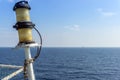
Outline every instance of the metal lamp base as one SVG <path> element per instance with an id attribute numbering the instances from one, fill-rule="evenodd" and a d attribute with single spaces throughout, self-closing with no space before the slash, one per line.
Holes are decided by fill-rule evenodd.
<path id="1" fill-rule="evenodd" d="M 22 43 L 17 43 L 19 44 L 15 47 L 17 48 L 21 48 L 32 47 L 37 47 L 41 45 L 37 43 L 28 43 L 30 44 Z"/>

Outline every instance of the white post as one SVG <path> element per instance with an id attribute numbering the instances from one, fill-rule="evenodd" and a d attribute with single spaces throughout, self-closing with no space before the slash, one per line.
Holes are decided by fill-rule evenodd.
<path id="1" fill-rule="evenodd" d="M 31 63 L 27 65 L 27 69 L 28 77 L 29 80 L 35 80 L 35 77 L 33 68 L 33 64 Z M 25 47 L 25 56 L 26 60 L 31 59 L 30 47 L 29 49 L 29 47 Z"/>

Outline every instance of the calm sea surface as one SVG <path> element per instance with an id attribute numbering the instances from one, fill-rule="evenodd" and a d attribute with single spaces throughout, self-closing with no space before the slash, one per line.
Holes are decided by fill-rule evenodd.
<path id="1" fill-rule="evenodd" d="M 36 77 L 36 80 L 120 80 L 120 48 L 43 48 L 40 56 L 34 64 L 34 69 Z M 8 64 L 19 65 L 23 65 L 24 57 L 24 51 L 23 49 L 15 50 L 11 48 L 0 48 L 0 64 Z M 6 74 L 11 73 L 10 70 L 13 71 L 10 69 L 0 69 L 0 79 Z M 10 80 L 23 80 L 23 73 L 20 74 L 12 79 Z M 31 50 L 33 57 L 35 54 L 35 49 L 33 49 Z"/>

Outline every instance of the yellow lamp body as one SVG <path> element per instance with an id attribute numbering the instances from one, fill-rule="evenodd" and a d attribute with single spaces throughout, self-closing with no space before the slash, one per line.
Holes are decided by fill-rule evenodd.
<path id="1" fill-rule="evenodd" d="M 30 16 L 29 12 L 31 8 L 30 7 L 27 1 L 21 1 L 17 3 L 16 3 L 13 9 L 16 13 L 16 18 L 17 22 L 14 27 L 14 29 L 15 27 L 17 31 L 18 30 L 19 39 L 19 43 L 33 43 L 34 42 L 32 36 L 32 29 L 34 26 L 35 25 L 31 22 L 30 17 Z"/>
<path id="2" fill-rule="evenodd" d="M 30 28 L 20 28 L 22 29 L 18 29 L 19 41 L 20 43 L 31 42 L 33 41 L 32 36 L 32 29 Z"/>
<path id="3" fill-rule="evenodd" d="M 30 21 L 29 10 L 30 9 L 24 8 L 19 8 L 17 9 L 16 10 L 16 19 L 18 22 L 21 21 Z"/>

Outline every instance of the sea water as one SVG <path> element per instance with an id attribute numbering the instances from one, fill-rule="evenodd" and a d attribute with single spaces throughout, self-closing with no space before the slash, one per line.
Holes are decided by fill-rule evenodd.
<path id="1" fill-rule="evenodd" d="M 34 69 L 36 80 L 120 80 L 120 48 L 42 48 L 42 51 L 39 58 L 34 62 Z M 24 60 L 24 49 L 20 49 L 4 48 L 0 48 L 0 64 L 6 64 L 17 65 L 21 65 L 22 67 Z M 23 73 L 20 74 L 10 80 L 24 80 L 23 77 Z M 34 56 L 36 52 L 36 49 L 31 49 L 32 56 Z M 0 75 L 0 80 L 2 76 Z M 3 73 L 1 72 L 0 72 L 0 74 Z"/>

